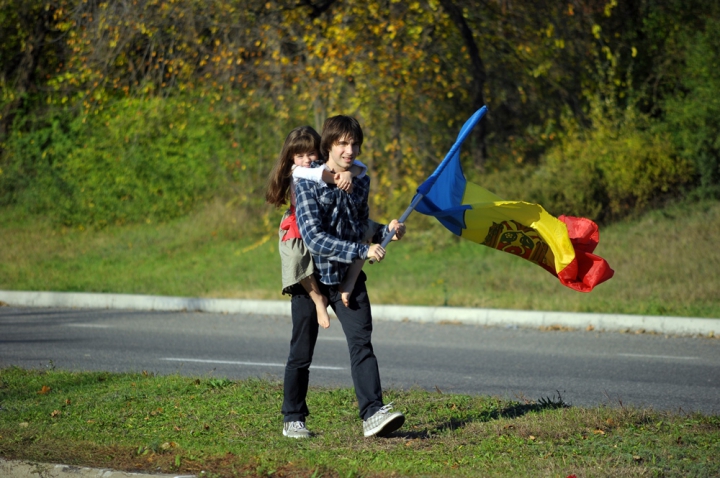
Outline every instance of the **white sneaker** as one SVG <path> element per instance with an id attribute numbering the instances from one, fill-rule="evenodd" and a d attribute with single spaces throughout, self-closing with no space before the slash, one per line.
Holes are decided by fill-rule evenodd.
<path id="1" fill-rule="evenodd" d="M 308 438 L 311 436 L 311 432 L 305 427 L 305 423 L 302 421 L 294 421 L 290 422 L 284 422 L 283 429 L 283 435 L 287 437 L 294 438 Z"/>
<path id="2" fill-rule="evenodd" d="M 404 424 L 405 418 L 401 412 L 391 412 L 393 403 L 384 406 L 369 418 L 363 421 L 364 436 L 368 437 L 376 435 L 383 437 L 388 435 L 399 428 Z"/>

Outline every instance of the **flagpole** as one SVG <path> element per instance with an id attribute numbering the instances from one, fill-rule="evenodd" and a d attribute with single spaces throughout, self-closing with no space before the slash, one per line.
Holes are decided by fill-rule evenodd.
<path id="1" fill-rule="evenodd" d="M 399 223 L 404 223 L 420 201 L 421 201 L 424 196 L 423 194 L 417 193 L 413 199 L 410 205 L 398 220 Z M 387 235 L 383 241 L 382 241 L 381 245 L 384 249 L 391 241 L 395 233 L 395 229 L 390 229 Z M 370 260 L 370 264 L 372 264 L 376 261 L 372 257 Z"/>

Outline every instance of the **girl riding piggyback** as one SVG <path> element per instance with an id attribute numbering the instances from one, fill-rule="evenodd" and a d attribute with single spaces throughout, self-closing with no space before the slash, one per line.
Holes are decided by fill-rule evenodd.
<path id="1" fill-rule="evenodd" d="M 295 213 L 296 198 L 295 193 L 295 181 L 301 178 L 310 180 L 323 184 L 334 184 L 342 190 L 349 193 L 352 189 L 352 178 L 365 175 L 367 167 L 356 159 L 350 171 L 334 173 L 323 167 L 310 167 L 313 162 L 325 162 L 320 155 L 320 136 L 311 126 L 303 126 L 293 129 L 286 139 L 279 157 L 270 175 L 266 195 L 267 202 L 281 208 L 289 202 L 291 207 L 285 213 L 280 225 L 279 236 L 279 251 L 281 256 L 283 293 L 297 283 L 301 284 L 315 304 L 319 326 L 329 328 L 329 316 L 327 312 L 328 300 L 320 291 L 314 275 L 314 266 L 312 258 L 303 241 L 298 228 Z M 348 270 L 348 276 L 356 278 L 362 266 L 362 261 L 352 264 L 351 269 L 358 268 L 357 272 Z"/>

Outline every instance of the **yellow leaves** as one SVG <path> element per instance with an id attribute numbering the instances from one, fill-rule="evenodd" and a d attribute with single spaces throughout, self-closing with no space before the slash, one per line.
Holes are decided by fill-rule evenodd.
<path id="1" fill-rule="evenodd" d="M 600 34 L 602 30 L 603 29 L 599 26 L 601 25 L 594 24 L 591 30 L 593 35 L 596 39 L 600 39 Z"/>
<path id="2" fill-rule="evenodd" d="M 615 66 L 617 62 L 617 58 L 613 55 L 612 50 L 606 45 L 601 48 L 601 51 L 604 53 L 607 60 L 611 61 L 612 65 Z"/>
<path id="3" fill-rule="evenodd" d="M 613 8 L 617 6 L 617 0 L 610 0 L 605 6 L 604 10 L 604 14 L 607 18 L 611 16 L 612 7 Z"/>

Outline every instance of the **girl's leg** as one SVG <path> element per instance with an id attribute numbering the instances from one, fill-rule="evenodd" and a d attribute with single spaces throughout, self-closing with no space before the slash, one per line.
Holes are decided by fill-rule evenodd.
<path id="1" fill-rule="evenodd" d="M 360 259 L 355 259 L 349 268 L 343 281 L 339 288 L 342 301 L 345 307 L 349 307 L 349 302 L 350 296 L 355 286 L 355 284 L 359 275 L 362 270 L 365 261 Z"/>
<path id="2" fill-rule="evenodd" d="M 315 279 L 312 275 L 301 280 L 300 283 L 307 292 L 315 305 L 317 313 L 317 318 L 318 324 L 324 328 L 329 328 L 330 324 L 327 309 L 329 301 L 321 292 Z"/>

